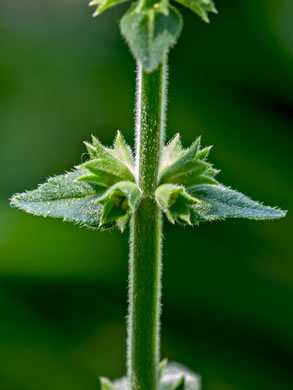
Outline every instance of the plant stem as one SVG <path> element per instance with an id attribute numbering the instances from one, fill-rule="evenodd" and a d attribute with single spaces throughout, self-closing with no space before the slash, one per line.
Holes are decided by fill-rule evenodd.
<path id="1" fill-rule="evenodd" d="M 138 64 L 137 93 L 136 153 L 137 181 L 139 186 L 143 193 L 142 201 L 132 218 L 131 227 L 129 294 L 128 345 L 128 373 L 131 384 L 131 390 L 156 390 L 158 381 L 160 313 L 161 285 L 161 249 L 162 231 L 161 212 L 155 201 L 154 195 L 157 185 L 161 151 L 164 140 L 166 81 L 167 66 L 165 58 L 163 62 L 153 73 L 146 73 Z"/>

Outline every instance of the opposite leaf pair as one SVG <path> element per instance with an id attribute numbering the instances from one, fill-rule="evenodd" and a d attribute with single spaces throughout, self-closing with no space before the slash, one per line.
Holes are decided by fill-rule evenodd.
<path id="1" fill-rule="evenodd" d="M 143 195 L 136 183 L 135 174 L 135 165 L 131 150 L 125 142 L 122 136 L 118 131 L 113 148 L 105 148 L 95 137 L 92 144 L 86 143 L 91 159 L 85 163 L 78 166 L 74 171 L 51 178 L 35 190 L 13 196 L 10 204 L 32 214 L 60 218 L 94 229 L 105 229 L 117 226 L 123 232 L 130 217 L 137 208 Z M 172 223 L 178 222 L 182 224 L 197 225 L 201 222 L 207 221 L 222 220 L 228 218 L 245 218 L 258 220 L 282 218 L 286 213 L 278 209 L 265 206 L 236 191 L 219 184 L 214 177 L 217 172 L 206 160 L 211 147 L 201 149 L 199 137 L 188 150 L 182 148 L 178 134 L 170 143 L 163 148 L 157 188 L 154 195 L 158 205 Z"/>
<path id="2" fill-rule="evenodd" d="M 164 360 L 160 365 L 160 378 L 159 383 L 158 390 L 200 390 L 200 380 L 199 376 L 195 374 L 188 369 L 181 365 L 176 363 L 167 364 L 167 360 Z M 126 377 L 111 383 L 107 378 L 101 378 L 100 383 L 100 390 L 130 390 L 131 388 L 128 380 Z"/>
<path id="3" fill-rule="evenodd" d="M 160 0 L 156 1 L 150 0 L 137 0 L 126 13 L 121 20 L 121 32 L 127 41 L 134 56 L 143 66 L 146 71 L 150 72 L 157 68 L 163 57 L 171 46 L 174 45 L 180 34 L 183 23 L 181 15 L 177 9 L 169 4 L 169 0 Z M 212 0 L 174 0 L 182 5 L 190 9 L 199 15 L 205 22 L 209 22 L 208 15 L 209 12 L 217 13 L 216 9 Z M 94 17 L 100 14 L 108 8 L 128 0 L 93 0 L 89 5 L 97 7 Z"/>
<path id="4" fill-rule="evenodd" d="M 100 222 L 100 226 L 110 226 L 114 221 L 121 231 L 123 231 L 130 216 L 137 208 L 143 195 L 135 182 L 135 170 L 133 157 L 130 149 L 125 142 L 119 131 L 112 148 L 105 148 L 94 136 L 92 144 L 86 143 L 91 159 L 76 168 L 85 173 L 76 180 L 98 185 L 107 189 L 103 195 L 96 200 L 103 206 Z M 201 184 L 219 184 L 213 177 L 218 172 L 205 160 L 211 147 L 200 149 L 200 137 L 186 151 L 182 148 L 179 134 L 163 149 L 159 177 L 159 186 L 154 194 L 158 204 L 172 223 L 178 222 L 191 224 L 191 207 L 201 207 L 201 201 L 186 192 L 185 188 Z"/>

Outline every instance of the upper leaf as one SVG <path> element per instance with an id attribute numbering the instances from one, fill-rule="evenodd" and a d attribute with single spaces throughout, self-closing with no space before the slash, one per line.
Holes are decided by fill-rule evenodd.
<path id="1" fill-rule="evenodd" d="M 202 207 L 194 208 L 192 213 L 191 222 L 194 224 L 204 221 L 222 220 L 228 218 L 243 218 L 255 220 L 261 220 L 278 219 L 285 216 L 286 212 L 279 209 L 263 205 L 236 191 L 222 185 L 199 185 L 187 189 L 191 195 L 201 200 Z"/>
<path id="2" fill-rule="evenodd" d="M 183 24 L 181 15 L 174 7 L 166 5 L 166 1 L 162 0 L 149 6 L 146 1 L 142 0 L 134 4 L 123 17 L 120 24 L 122 34 L 128 43 L 131 51 L 136 59 L 141 63 L 144 69 L 148 72 L 155 70 L 161 62 L 163 57 L 171 46 L 175 43 L 180 33 Z"/>
<path id="3" fill-rule="evenodd" d="M 102 206 L 96 203 L 98 197 L 104 189 L 98 186 L 76 181 L 84 172 L 78 170 L 66 174 L 57 176 L 49 179 L 35 190 L 14 195 L 11 199 L 11 205 L 32 214 L 46 217 L 61 218 L 65 221 L 69 221 L 92 228 L 98 228 L 100 224 L 100 218 L 102 211 Z"/>
<path id="4" fill-rule="evenodd" d="M 214 4 L 212 0 L 174 0 L 186 7 L 190 9 L 194 12 L 198 14 L 205 22 L 209 23 L 208 13 L 210 12 L 213 13 L 217 13 L 217 11 Z"/>

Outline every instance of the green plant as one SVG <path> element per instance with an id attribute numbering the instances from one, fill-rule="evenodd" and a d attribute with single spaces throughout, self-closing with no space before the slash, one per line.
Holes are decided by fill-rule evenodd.
<path id="1" fill-rule="evenodd" d="M 202 148 L 199 137 L 187 150 L 182 147 L 179 134 L 165 146 L 166 85 L 168 50 L 178 39 L 182 26 L 182 19 L 178 10 L 166 1 L 140 0 L 135 2 L 121 20 L 121 30 L 137 62 L 138 69 L 137 88 L 136 145 L 135 157 L 119 132 L 112 148 L 105 147 L 94 137 L 91 143 L 86 143 L 90 159 L 70 172 L 50 179 L 35 190 L 13 196 L 11 204 L 33 214 L 61 218 L 94 229 L 106 230 L 117 227 L 123 232 L 130 221 L 130 254 L 128 340 L 128 376 L 112 384 L 103 377 L 100 384 L 103 390 L 119 389 L 146 390 L 194 390 L 200 388 L 199 377 L 178 364 L 159 363 L 159 330 L 161 281 L 162 213 L 172 223 L 195 226 L 202 222 L 229 218 L 274 219 L 285 216 L 283 211 L 262 205 L 235 191 L 220 184 L 216 178 L 218 172 L 207 160 L 211 147 Z M 208 21 L 208 12 L 216 12 L 211 0 L 176 0 L 201 15 L 203 20 Z M 96 15 L 125 0 L 93 0 L 91 4 L 97 6 Z"/>

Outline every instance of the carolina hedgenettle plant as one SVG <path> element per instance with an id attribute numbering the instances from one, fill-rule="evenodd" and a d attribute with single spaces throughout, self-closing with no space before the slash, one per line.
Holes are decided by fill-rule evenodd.
<path id="1" fill-rule="evenodd" d="M 166 85 L 167 61 L 168 50 L 178 39 L 182 26 L 182 16 L 170 0 L 139 0 L 133 2 L 121 21 L 121 32 L 137 62 L 138 73 L 137 82 L 136 125 L 135 136 L 136 146 L 134 154 L 118 131 L 112 148 L 103 146 L 95 136 L 90 143 L 86 143 L 89 156 L 88 161 L 74 168 L 71 172 L 51 178 L 35 190 L 12 196 L 11 205 L 33 214 L 60 218 L 94 229 L 103 230 L 118 227 L 122 232 L 130 223 L 130 255 L 128 333 L 128 376 L 112 383 L 104 378 L 100 378 L 100 389 L 108 390 L 198 390 L 200 386 L 199 377 L 181 365 L 165 361 L 159 362 L 159 331 L 161 279 L 162 217 L 163 213 L 171 223 L 194 226 L 205 221 L 223 220 L 227 218 L 245 218 L 257 220 L 276 219 L 285 216 L 285 212 L 261 204 L 219 183 L 216 177 L 218 172 L 207 159 L 212 147 L 202 147 L 200 137 L 187 149 L 182 147 L 179 134 L 165 145 Z M 212 0 L 175 0 L 198 14 L 204 21 L 208 22 L 208 13 L 216 11 Z M 125 0 L 92 0 L 91 5 L 97 6 L 96 15 Z"/>

